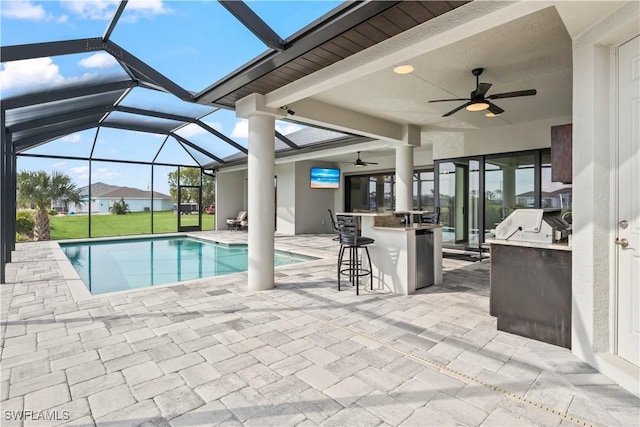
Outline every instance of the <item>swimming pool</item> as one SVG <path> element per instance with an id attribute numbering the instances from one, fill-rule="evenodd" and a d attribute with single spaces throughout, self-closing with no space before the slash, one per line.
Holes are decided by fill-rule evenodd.
<path id="1" fill-rule="evenodd" d="M 248 267 L 248 245 L 226 245 L 185 237 L 168 237 L 102 241 L 96 242 L 59 243 L 61 248 L 89 290 L 94 295 L 117 291 L 140 288 L 246 271 Z M 276 251 L 274 265 L 278 266 L 312 260 L 317 258 L 286 252 Z"/>

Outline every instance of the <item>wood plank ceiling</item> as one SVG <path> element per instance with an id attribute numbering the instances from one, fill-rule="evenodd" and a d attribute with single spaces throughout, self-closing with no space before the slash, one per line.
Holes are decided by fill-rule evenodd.
<path id="1" fill-rule="evenodd" d="M 368 48 L 387 39 L 465 4 L 470 1 L 410 1 L 400 2 L 363 22 L 359 23 L 350 29 L 291 60 L 277 67 L 254 79 L 250 82 L 222 96 L 207 102 L 212 104 L 234 109 L 236 101 L 250 94 L 255 93 L 265 94 Z"/>

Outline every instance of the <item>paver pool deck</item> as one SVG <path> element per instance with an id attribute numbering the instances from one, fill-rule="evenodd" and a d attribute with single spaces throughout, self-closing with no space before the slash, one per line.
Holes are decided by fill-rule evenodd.
<path id="1" fill-rule="evenodd" d="M 569 350 L 496 330 L 496 320 L 489 315 L 489 261 L 472 262 L 444 259 L 444 284 L 423 289 L 407 297 L 380 290 L 362 290 L 359 297 L 351 287 L 338 292 L 335 267 L 338 245 L 329 235 L 276 236 L 276 248 L 316 256 L 319 260 L 276 268 L 276 288 L 268 291 L 249 291 L 245 273 L 135 291 L 78 298 L 70 289 L 64 265 L 52 242 L 20 243 L 7 270 L 7 285 L 1 285 L 1 425 L 146 426 L 270 425 L 279 426 L 376 426 L 481 425 L 485 426 L 558 425 L 640 425 L 640 400 L 572 355 Z M 245 233 L 221 231 L 199 234 L 223 242 L 246 242 Z"/>

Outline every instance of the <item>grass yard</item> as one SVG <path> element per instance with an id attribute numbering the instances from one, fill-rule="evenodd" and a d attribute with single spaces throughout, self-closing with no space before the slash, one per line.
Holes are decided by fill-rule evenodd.
<path id="1" fill-rule="evenodd" d="M 137 212 L 124 215 L 107 214 L 91 215 L 92 237 L 144 234 L 151 234 L 151 212 Z M 51 238 L 54 240 L 89 237 L 88 230 L 89 215 L 77 215 L 73 216 L 50 216 L 51 232 Z M 160 233 L 176 232 L 178 230 L 177 217 L 171 210 L 153 213 L 153 233 Z M 215 215 L 202 214 L 202 230 L 214 230 Z M 182 215 L 180 219 L 182 226 L 197 225 L 198 221 L 197 215 Z"/>

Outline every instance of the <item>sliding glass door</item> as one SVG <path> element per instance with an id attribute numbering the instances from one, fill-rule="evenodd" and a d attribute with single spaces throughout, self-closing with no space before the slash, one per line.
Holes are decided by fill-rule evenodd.
<path id="1" fill-rule="evenodd" d="M 468 158 L 436 163 L 438 201 L 440 209 L 440 221 L 443 228 L 443 244 L 464 249 L 479 248 L 480 241 L 479 236 L 479 229 L 481 209 L 480 166 L 481 160 L 472 158 Z"/>

